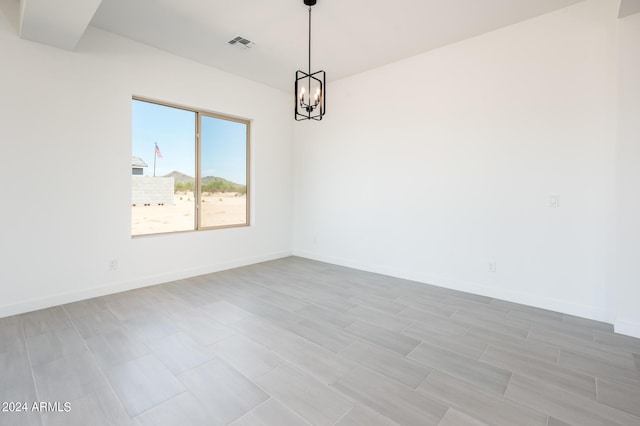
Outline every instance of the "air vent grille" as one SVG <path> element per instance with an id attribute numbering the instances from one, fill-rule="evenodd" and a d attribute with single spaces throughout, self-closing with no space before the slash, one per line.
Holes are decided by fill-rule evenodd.
<path id="1" fill-rule="evenodd" d="M 251 48 L 255 46 L 255 43 L 241 36 L 238 36 L 228 42 L 231 46 L 232 45 L 248 48 Z"/>

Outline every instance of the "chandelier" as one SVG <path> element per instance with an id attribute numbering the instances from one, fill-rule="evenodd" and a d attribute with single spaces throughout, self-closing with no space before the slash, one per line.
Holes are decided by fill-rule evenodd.
<path id="1" fill-rule="evenodd" d="M 317 0 L 303 0 L 304 4 L 308 6 L 309 18 L 308 69 L 308 73 L 298 70 L 296 73 L 295 88 L 294 92 L 295 100 L 295 118 L 297 121 L 308 120 L 321 120 L 326 111 L 325 106 L 325 72 L 321 70 L 313 73 L 311 71 L 311 17 L 312 7 L 316 4 Z"/>

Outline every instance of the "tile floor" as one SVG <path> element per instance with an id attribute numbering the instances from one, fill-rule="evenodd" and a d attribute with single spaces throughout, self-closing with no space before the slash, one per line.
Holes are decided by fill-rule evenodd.
<path id="1" fill-rule="evenodd" d="M 440 288 L 293 257 L 0 319 L 0 400 L 6 409 L 15 409 L 15 402 L 27 402 L 27 412 L 0 412 L 0 425 L 386 425 L 620 425 L 640 425 L 640 340 L 615 334 L 610 325 L 484 297 Z M 32 411 L 35 401 L 52 403 L 45 411 Z"/>

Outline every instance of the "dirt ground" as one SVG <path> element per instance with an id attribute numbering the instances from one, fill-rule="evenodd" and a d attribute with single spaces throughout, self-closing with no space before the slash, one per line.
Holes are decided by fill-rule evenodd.
<path id="1" fill-rule="evenodd" d="M 195 212 L 194 196 L 192 192 L 178 194 L 174 195 L 175 205 L 137 206 L 132 206 L 132 235 L 140 235 L 190 230 L 194 230 Z M 215 193 L 211 194 L 204 194 L 202 206 L 202 227 L 231 225 L 246 223 L 246 195 L 235 193 Z"/>

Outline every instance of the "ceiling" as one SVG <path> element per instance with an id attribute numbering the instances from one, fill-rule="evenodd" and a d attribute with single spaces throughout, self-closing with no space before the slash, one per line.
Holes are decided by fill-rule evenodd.
<path id="1" fill-rule="evenodd" d="M 73 50 L 88 24 L 231 73 L 290 92 L 296 69 L 307 70 L 308 9 L 300 0 L 21 0 L 21 37 Z M 582 1 L 574 0 L 319 0 L 312 13 L 312 71 L 325 70 L 329 81 L 335 80 L 513 24 Z M 256 46 L 249 48 L 228 45 L 228 41 L 239 35 L 254 42 Z"/>

